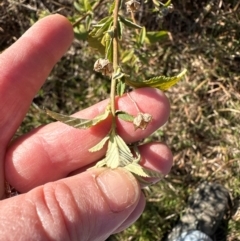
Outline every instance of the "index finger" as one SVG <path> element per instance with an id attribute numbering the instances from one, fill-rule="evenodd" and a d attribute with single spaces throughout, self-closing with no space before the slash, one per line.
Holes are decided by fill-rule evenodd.
<path id="1" fill-rule="evenodd" d="M 15 43 L 0 55 L 0 107 L 1 111 L 0 130 L 0 143 L 6 145 L 22 121 L 35 95 L 46 79 L 53 67 L 66 51 L 72 42 L 73 36 L 73 31 L 70 22 L 64 17 L 60 15 L 52 15 L 42 19 L 35 24 Z M 0 148 L 5 148 L 2 144 Z"/>

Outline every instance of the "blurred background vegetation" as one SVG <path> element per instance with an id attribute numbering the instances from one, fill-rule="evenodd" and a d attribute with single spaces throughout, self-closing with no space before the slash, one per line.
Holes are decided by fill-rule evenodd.
<path id="1" fill-rule="evenodd" d="M 140 12 L 136 17 L 139 24 L 145 26 L 147 30 L 155 31 L 166 30 L 169 35 L 163 40 L 151 46 L 146 46 L 134 51 L 150 59 L 147 66 L 142 65 L 142 69 L 147 71 L 149 75 L 174 75 L 184 68 L 188 68 L 188 74 L 185 79 L 166 93 L 171 103 L 171 115 L 167 124 L 152 135 L 151 139 L 166 143 L 171 149 L 174 155 L 174 163 L 171 173 L 156 185 L 152 186 L 147 194 L 147 203 L 145 211 L 139 220 L 135 224 L 125 231 L 109 238 L 109 240 L 144 241 L 163 240 L 166 235 L 176 223 L 186 207 L 188 197 L 202 181 L 206 180 L 220 183 L 229 189 L 233 203 L 231 211 L 224 221 L 213 240 L 240 240 L 240 112 L 240 2 L 236 0 L 172 0 L 173 8 L 168 11 L 152 12 L 152 1 L 142 2 L 142 7 Z M 40 107 L 44 106 L 54 111 L 70 114 L 82 109 L 107 97 L 109 92 L 109 82 L 91 69 L 97 57 L 97 53 L 91 52 L 86 41 L 80 41 L 76 39 L 69 50 L 56 66 L 42 88 L 32 101 Z M 29 27 L 43 15 L 47 13 L 59 13 L 71 18 L 78 14 L 71 0 L 2 0 L 0 4 L 0 51 L 3 51 L 19 38 Z M 48 117 L 40 113 L 32 106 L 17 133 L 16 137 L 31 130 L 35 127 L 51 121 Z M 100 17 L 106 10 L 103 4 L 98 11 Z M 124 43 L 127 48 L 132 48 L 131 43 Z"/>

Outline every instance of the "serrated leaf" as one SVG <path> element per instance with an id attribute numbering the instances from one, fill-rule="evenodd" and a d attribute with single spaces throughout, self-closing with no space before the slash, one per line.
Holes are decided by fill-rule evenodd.
<path id="1" fill-rule="evenodd" d="M 161 178 L 164 176 L 161 173 L 148 169 L 145 168 L 136 163 L 131 163 L 127 165 L 124 168 L 136 175 L 141 177 L 152 178 Z"/>
<path id="2" fill-rule="evenodd" d="M 128 27 L 136 29 L 141 29 L 142 27 L 140 25 L 136 24 L 128 19 L 120 15 L 119 14 L 119 19 L 122 23 Z"/>
<path id="3" fill-rule="evenodd" d="M 153 44 L 164 40 L 168 37 L 168 32 L 166 31 L 153 31 L 149 32 L 146 32 L 146 35 L 145 42 L 149 44 Z"/>
<path id="4" fill-rule="evenodd" d="M 132 173 L 139 176 L 144 177 L 151 177 L 144 171 L 143 167 L 136 163 L 131 163 L 123 167 Z"/>
<path id="5" fill-rule="evenodd" d="M 117 95 L 121 97 L 124 93 L 125 89 L 126 86 L 124 81 L 120 80 L 119 80 L 117 84 Z"/>
<path id="6" fill-rule="evenodd" d="M 98 161 L 98 163 L 92 168 L 97 167 L 97 168 L 104 167 L 106 165 L 106 161 L 105 158 L 100 161 Z M 92 169 L 91 167 L 90 169 Z"/>
<path id="7" fill-rule="evenodd" d="M 69 116 L 60 114 L 49 110 L 47 109 L 45 109 L 46 114 L 47 114 L 53 118 L 63 123 L 73 127 L 76 128 L 85 129 L 95 125 L 104 120 L 109 116 L 110 112 L 111 111 L 107 108 L 104 113 L 99 115 L 92 119 L 83 119 Z"/>
<path id="8" fill-rule="evenodd" d="M 115 138 L 116 141 L 119 149 L 131 158 L 133 158 L 133 154 L 131 152 L 129 148 L 122 138 L 118 135 L 116 135 Z"/>
<path id="9" fill-rule="evenodd" d="M 117 117 L 125 121 L 132 122 L 133 122 L 133 121 L 135 117 L 132 115 L 126 112 L 121 110 L 117 110 L 116 113 Z"/>
<path id="10" fill-rule="evenodd" d="M 157 88 L 164 91 L 168 89 L 174 85 L 186 74 L 187 70 L 185 69 L 178 75 L 173 77 L 159 76 L 143 81 L 140 82 L 131 80 L 125 80 L 126 84 L 127 84 L 136 88 L 147 87 Z"/>
<path id="11" fill-rule="evenodd" d="M 107 151 L 106 156 L 105 158 L 107 167 L 109 167 L 113 169 L 119 167 L 120 165 L 120 156 L 119 151 L 115 137 L 116 136 L 110 135 L 110 137 L 108 143 L 108 147 Z"/>
<path id="12" fill-rule="evenodd" d="M 103 138 L 100 142 L 88 150 L 91 152 L 95 152 L 101 150 L 105 144 L 109 139 L 110 138 L 108 134 L 107 136 Z"/>
<path id="13" fill-rule="evenodd" d="M 109 167 L 113 169 L 119 167 L 123 167 L 132 162 L 134 158 L 128 146 L 127 145 L 119 135 L 115 134 L 115 132 L 111 132 L 110 137 L 108 143 L 108 147 L 106 155 L 106 163 L 107 167 Z"/>

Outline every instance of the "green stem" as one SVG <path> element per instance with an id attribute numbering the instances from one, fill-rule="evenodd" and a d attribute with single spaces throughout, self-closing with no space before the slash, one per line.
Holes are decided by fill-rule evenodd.
<path id="1" fill-rule="evenodd" d="M 113 66 L 114 72 L 112 76 L 117 72 L 117 69 L 119 65 L 118 60 L 118 38 L 117 34 L 118 26 L 118 14 L 121 0 L 115 0 L 115 7 L 113 13 L 113 29 L 114 33 L 113 40 Z M 117 80 L 112 78 L 111 83 L 111 92 L 110 94 L 111 110 L 113 118 L 113 124 L 112 128 L 115 129 L 116 125 L 115 105 L 115 101 L 116 85 Z"/>

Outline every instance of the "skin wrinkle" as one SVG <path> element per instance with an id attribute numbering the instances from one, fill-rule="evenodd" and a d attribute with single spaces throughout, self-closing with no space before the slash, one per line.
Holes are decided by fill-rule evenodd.
<path id="1" fill-rule="evenodd" d="M 38 202 L 34 202 L 31 198 L 28 198 L 28 195 L 26 195 L 25 200 L 26 202 L 30 203 L 33 208 L 35 213 L 36 213 L 35 218 L 35 219 L 37 218 L 36 222 L 41 224 L 43 225 L 37 225 L 40 226 L 42 231 L 36 230 L 39 232 L 34 232 L 34 234 L 38 236 L 38 233 L 42 233 L 46 234 L 44 236 L 44 240 L 49 241 L 47 240 L 52 241 L 49 236 L 43 224 L 44 224 L 43 219 L 41 217 L 41 213 L 39 211 L 38 206 Z M 43 204 L 44 204 L 47 209 L 48 207 L 46 203 L 46 201 L 43 196 Z M 41 234 L 41 238 L 43 237 Z M 38 240 L 37 238 L 36 240 Z M 49 211 L 50 213 L 50 210 Z"/>
<path id="2" fill-rule="evenodd" d="M 48 184 L 43 186 L 42 190 L 42 194 L 44 201 L 45 205 L 47 208 L 47 222 L 48 222 L 46 227 L 44 220 L 42 220 L 42 223 L 45 230 L 48 234 L 52 241 L 53 240 L 59 240 L 66 241 L 71 240 L 69 236 L 68 235 L 67 228 L 64 224 L 65 222 L 60 206 L 59 208 L 59 203 L 55 195 L 56 187 L 56 185 L 48 185 Z M 56 229 L 56 230 L 52 230 L 51 227 L 49 230 L 49 222 L 50 222 L 49 218 L 52 219 L 52 223 L 54 223 L 53 227 L 57 228 Z M 59 233 L 56 231 L 61 229 L 61 232 Z M 46 215 L 42 218 L 46 220 Z M 42 210 L 38 210 L 40 211 L 39 214 Z M 64 231 L 62 231 L 63 229 L 64 227 Z M 57 232 L 58 234 L 56 237 Z M 61 238 L 61 239 L 58 238 L 62 237 Z M 61 184 L 56 184 L 59 185 Z M 61 235 L 60 237 L 59 234 Z"/>
<path id="3" fill-rule="evenodd" d="M 35 207 L 36 214 L 39 221 L 42 225 L 41 224 L 42 229 L 49 241 L 53 241 L 50 236 L 50 235 L 47 230 L 46 227 L 44 220 L 45 218 L 42 213 L 41 209 L 43 208 L 39 206 L 39 202 L 40 203 L 42 207 L 43 205 L 49 214 L 48 216 L 51 217 L 51 213 L 47 204 L 47 202 L 45 198 L 44 192 L 42 192 L 42 196 L 41 201 L 39 198 L 38 202 L 34 201 L 32 202 Z"/>
<path id="4" fill-rule="evenodd" d="M 74 201 L 75 199 L 72 193 L 70 188 L 63 182 L 61 182 L 61 185 L 60 182 L 54 190 L 54 194 L 59 207 L 60 212 L 63 219 L 64 225 L 65 223 L 65 228 L 67 232 L 67 234 L 69 241 L 74 240 L 74 237 L 78 237 L 77 234 L 75 226 L 74 219 L 74 217 L 72 221 L 71 219 L 67 213 L 67 209 L 62 206 L 62 202 L 63 198 L 61 194 L 59 199 L 58 195 L 59 185 L 65 189 L 65 199 L 69 194 L 71 197 L 71 201 L 72 199 L 71 205 L 65 205 L 65 207 L 67 206 L 71 208 L 72 209 L 74 209 L 73 205 L 74 206 L 76 207 L 77 206 L 73 204 L 77 204 Z M 73 231 L 74 229 L 74 233 Z M 72 227 L 74 228 L 71 228 Z"/>

